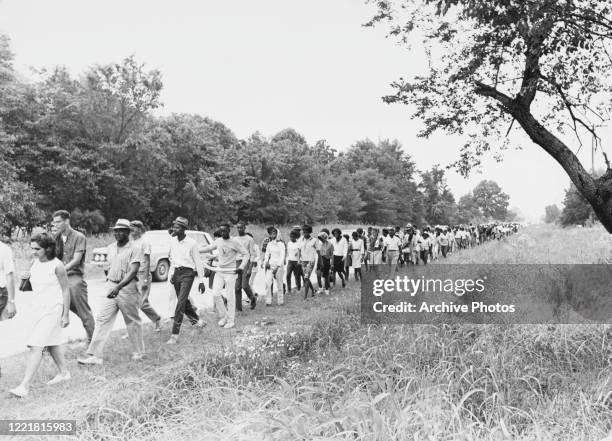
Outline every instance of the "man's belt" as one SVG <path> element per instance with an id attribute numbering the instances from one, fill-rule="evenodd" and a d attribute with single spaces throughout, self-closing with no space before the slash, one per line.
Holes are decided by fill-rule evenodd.
<path id="1" fill-rule="evenodd" d="M 177 267 L 176 270 L 189 270 L 193 271 L 195 270 L 194 268 L 181 266 L 182 267 Z"/>

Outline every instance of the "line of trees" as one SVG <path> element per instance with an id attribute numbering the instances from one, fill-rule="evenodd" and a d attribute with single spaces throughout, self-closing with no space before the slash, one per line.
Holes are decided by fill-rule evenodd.
<path id="1" fill-rule="evenodd" d="M 21 227 L 30 228 L 47 220 L 48 213 L 58 208 L 71 209 L 75 223 L 90 233 L 102 232 L 118 217 L 139 218 L 154 228 L 164 228 L 177 215 L 187 215 L 195 227 L 206 228 L 222 220 L 275 223 L 336 221 L 374 223 L 462 223 L 485 218 L 508 219 L 508 196 L 492 181 L 484 181 L 457 203 L 446 183 L 443 170 L 437 166 L 425 172 L 418 171 L 414 162 L 397 141 L 359 141 L 340 154 L 323 140 L 311 145 L 294 129 L 286 129 L 269 138 L 257 133 L 241 141 L 223 124 L 198 115 L 176 114 L 166 117 L 155 117 L 150 113 L 161 106 L 160 95 L 163 86 L 160 71 L 147 69 L 132 57 L 115 64 L 93 66 L 76 79 L 63 67 L 39 71 L 37 82 L 22 81 L 13 68 L 8 37 L 0 36 L 0 222 L 7 228 Z"/>

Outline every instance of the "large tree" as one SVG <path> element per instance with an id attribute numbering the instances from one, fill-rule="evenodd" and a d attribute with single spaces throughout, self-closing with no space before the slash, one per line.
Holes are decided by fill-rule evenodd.
<path id="1" fill-rule="evenodd" d="M 494 180 L 483 180 L 473 189 L 472 196 L 475 204 L 485 218 L 488 218 L 502 221 L 506 219 L 508 213 L 509 197 Z"/>
<path id="2" fill-rule="evenodd" d="M 444 170 L 435 164 L 429 171 L 421 172 L 421 181 L 418 186 L 421 192 L 426 209 L 425 216 L 427 221 L 431 224 L 451 224 L 456 212 L 457 208 L 454 197 L 447 185 L 444 175 Z"/>
<path id="3" fill-rule="evenodd" d="M 505 149 L 511 142 L 520 141 L 520 137 L 507 137 L 513 127 L 521 126 L 523 132 L 562 166 L 578 190 L 593 208 L 596 214 L 608 231 L 612 233 L 612 170 L 609 165 L 605 173 L 597 179 L 588 173 L 568 145 L 570 137 L 577 136 L 581 143 L 587 134 L 601 151 L 598 128 L 609 119 L 611 76 L 612 5 L 609 1 L 589 0 L 391 0 L 373 1 L 379 11 L 368 25 L 383 21 L 391 22 L 391 34 L 408 43 L 411 32 L 424 37 L 430 65 L 427 74 L 410 80 L 401 79 L 393 84 L 396 94 L 386 97 L 385 101 L 415 105 L 415 115 L 426 123 L 421 135 L 426 136 L 437 130 L 456 135 L 463 135 L 467 140 L 455 165 L 464 175 L 479 164 L 481 155 L 491 149 Z"/>

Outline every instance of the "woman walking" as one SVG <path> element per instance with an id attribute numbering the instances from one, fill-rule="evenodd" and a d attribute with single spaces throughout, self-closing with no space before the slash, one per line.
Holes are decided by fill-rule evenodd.
<path id="1" fill-rule="evenodd" d="M 49 233 L 42 233 L 32 237 L 30 245 L 34 259 L 31 269 L 22 275 L 22 279 L 29 278 L 36 302 L 33 308 L 34 324 L 27 342 L 30 351 L 23 379 L 20 385 L 9 391 L 13 396 L 24 397 L 28 395 L 30 383 L 41 362 L 43 350 L 46 346 L 49 352 L 58 368 L 59 373 L 46 384 L 51 385 L 70 379 L 70 374 L 66 367 L 63 348 L 64 339 L 61 330 L 69 325 L 70 297 L 68 281 L 64 265 L 56 256 L 56 245 L 55 240 Z"/>
<path id="2" fill-rule="evenodd" d="M 368 261 L 370 265 L 378 265 L 382 264 L 382 240 L 379 236 L 379 230 L 375 228 L 376 229 L 372 229 L 371 233 L 368 238 Z"/>
<path id="3" fill-rule="evenodd" d="M 357 231 L 352 233 L 352 239 L 350 243 L 351 257 L 351 265 L 354 271 L 355 278 L 356 282 L 361 280 L 361 267 L 365 251 L 364 242 Z"/>

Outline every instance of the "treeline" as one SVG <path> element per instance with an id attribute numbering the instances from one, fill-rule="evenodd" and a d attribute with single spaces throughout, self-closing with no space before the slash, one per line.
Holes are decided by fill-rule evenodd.
<path id="1" fill-rule="evenodd" d="M 456 203 L 440 167 L 419 173 L 414 162 L 397 141 L 359 141 L 340 154 L 323 140 L 311 145 L 294 129 L 286 129 L 269 138 L 257 133 L 241 141 L 223 124 L 198 115 L 178 114 L 160 118 L 150 114 L 161 105 L 160 94 L 163 86 L 160 71 L 147 69 L 132 57 L 115 64 L 94 66 L 76 79 L 63 67 L 38 72 L 39 80 L 32 82 L 22 81 L 13 68 L 8 38 L 0 36 L 0 167 L 1 172 L 0 221 L 6 227 L 32 227 L 48 220 L 49 212 L 59 208 L 72 210 L 75 224 L 91 233 L 103 231 L 118 217 L 139 218 L 153 228 L 165 228 L 176 215 L 186 215 L 196 227 L 206 228 L 222 220 L 273 223 L 305 222 L 416 223 L 444 224 L 468 222 L 480 218 L 507 219 L 508 198 L 493 181 L 484 181 L 471 193 Z"/>
<path id="2" fill-rule="evenodd" d="M 576 225 L 580 225 L 584 226 L 595 221 L 596 217 L 592 207 L 588 202 L 578 191 L 574 184 L 570 182 L 569 188 L 565 190 L 565 195 L 562 210 L 555 204 L 546 206 L 543 219 L 545 223 L 556 223 L 564 227 Z M 601 174 L 595 174 L 596 177 Z"/>

